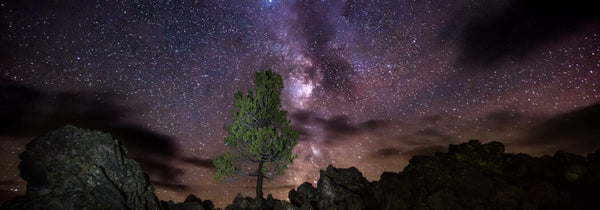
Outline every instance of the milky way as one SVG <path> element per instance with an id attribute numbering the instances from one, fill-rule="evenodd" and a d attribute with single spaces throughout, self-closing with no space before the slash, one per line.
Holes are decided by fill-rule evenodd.
<path id="1" fill-rule="evenodd" d="M 24 193 L 26 183 L 18 177 L 18 155 L 30 139 L 47 131 L 69 124 L 106 131 L 122 141 L 149 174 L 160 199 L 181 201 L 189 192 L 214 201 L 221 208 L 240 192 L 252 196 L 255 181 L 250 179 L 228 184 L 215 182 L 212 158 L 225 151 L 223 126 L 232 122 L 233 93 L 252 89 L 253 74 L 260 69 L 271 69 L 283 76 L 285 88 L 281 99 L 294 127 L 302 133 L 294 153 L 299 155 L 286 174 L 265 185 L 265 193 L 286 200 L 288 190 L 305 182 L 316 183 L 319 171 L 330 164 L 339 167 L 355 166 L 370 180 L 377 180 L 383 171 L 401 171 L 413 155 L 442 151 L 450 144 L 474 139 L 505 142 L 508 152 L 527 152 L 535 155 L 550 154 L 559 149 L 584 154 L 599 148 L 600 110 L 600 8 L 586 1 L 381 1 L 350 0 L 346 1 L 91 1 L 0 1 L 0 62 L 0 115 L 4 122 L 0 124 L 1 166 L 6 172 L 0 176 L 1 201 Z"/>

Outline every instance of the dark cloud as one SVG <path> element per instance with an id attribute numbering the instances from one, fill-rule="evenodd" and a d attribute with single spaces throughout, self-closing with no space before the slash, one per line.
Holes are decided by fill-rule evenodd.
<path id="1" fill-rule="evenodd" d="M 173 166 L 173 162 L 169 160 L 165 160 L 154 157 L 139 157 L 135 158 L 141 165 L 144 172 L 150 174 L 152 180 L 167 182 L 171 182 L 178 177 L 182 176 L 185 172 L 183 169 Z"/>
<path id="2" fill-rule="evenodd" d="M 377 157 L 385 158 L 393 156 L 397 156 L 401 154 L 401 150 L 397 148 L 393 147 L 389 147 L 391 148 L 386 148 L 380 149 L 373 153 L 372 156 Z"/>
<path id="3" fill-rule="evenodd" d="M 448 151 L 448 147 L 447 144 L 445 145 L 428 145 L 417 147 L 416 148 L 402 153 L 402 157 L 403 156 L 407 158 L 411 158 L 417 155 L 433 155 L 437 152 L 444 152 Z"/>
<path id="4" fill-rule="evenodd" d="M 434 124 L 441 121 L 442 119 L 443 121 L 443 119 L 442 115 L 434 115 L 426 117 L 425 117 L 421 120 L 422 122 Z"/>
<path id="5" fill-rule="evenodd" d="M 409 159 L 417 155 L 432 155 L 438 152 L 442 152 L 447 151 L 447 145 L 443 145 L 425 145 L 414 147 L 411 149 L 402 149 L 395 147 L 391 147 L 383 148 L 371 153 L 370 157 L 377 159 L 400 158 L 398 157 Z"/>
<path id="6" fill-rule="evenodd" d="M 39 101 L 42 95 L 37 91 L 33 89 L 24 87 L 16 87 L 12 86 L 10 87 L 0 87 L 0 120 L 0 134 L 4 135 L 19 136 L 29 131 L 29 129 L 16 125 L 22 124 L 22 121 L 26 120 L 29 115 L 36 109 L 36 105 Z"/>
<path id="7" fill-rule="evenodd" d="M 123 141 L 123 143 L 129 150 L 138 151 L 143 155 L 143 153 L 149 153 L 153 156 L 158 156 L 164 158 L 175 157 L 178 150 L 177 146 L 174 144 L 175 140 L 173 137 L 155 132 L 139 125 L 125 124 L 114 124 L 100 129 L 104 130 L 114 136 L 118 139 Z"/>
<path id="8" fill-rule="evenodd" d="M 309 123 L 312 118 L 314 117 L 315 113 L 310 111 L 305 110 L 301 110 L 291 114 L 292 122 L 292 123 L 296 123 L 305 124 Z"/>
<path id="9" fill-rule="evenodd" d="M 313 136 L 309 129 L 305 128 L 305 125 L 311 124 L 313 120 L 315 113 L 310 111 L 302 110 L 298 111 L 290 114 L 292 127 L 296 130 L 299 131 L 301 138 L 297 139 L 300 141 L 310 140 L 309 139 L 308 137 Z"/>
<path id="10" fill-rule="evenodd" d="M 483 119 L 484 126 L 487 126 L 488 129 L 498 131 L 504 131 L 515 130 L 519 127 L 533 122 L 539 121 L 539 119 L 535 117 L 531 116 L 527 116 L 522 114 L 510 111 L 506 111 L 498 110 L 500 111 L 495 111 L 487 114 Z"/>
<path id="11" fill-rule="evenodd" d="M 364 130 L 374 130 L 382 128 L 390 124 L 389 123 L 389 122 L 384 120 L 380 120 L 370 119 L 368 120 L 363 122 L 359 124 L 359 127 L 363 129 Z"/>
<path id="12" fill-rule="evenodd" d="M 152 176 L 165 180 L 173 180 L 182 174 L 180 169 L 173 167 L 171 162 L 178 158 L 178 148 L 173 137 L 155 132 L 143 126 L 124 122 L 124 119 L 135 109 L 116 104 L 124 100 L 117 95 L 108 93 L 82 92 L 69 92 L 47 93 L 32 88 L 15 85 L 16 86 L 0 86 L 0 119 L 4 119 L 0 123 L 0 136 L 15 137 L 1 139 L 20 139 L 34 137 L 69 124 L 84 128 L 100 130 L 109 133 L 123 143 L 129 151 L 129 156 L 141 162 L 142 168 Z"/>
<path id="13" fill-rule="evenodd" d="M 316 118 L 317 125 L 321 127 L 326 133 L 326 138 L 324 142 L 327 144 L 334 144 L 337 142 L 346 140 L 349 136 L 361 133 L 370 132 L 374 132 L 390 124 L 388 121 L 380 120 L 376 120 L 370 119 L 360 123 L 355 124 L 345 115 L 339 115 L 331 118 L 330 119 Z"/>
<path id="14" fill-rule="evenodd" d="M 442 137 L 446 137 L 448 136 L 435 129 L 431 128 L 426 128 L 428 129 L 424 129 L 418 132 L 417 135 L 423 136 L 426 137 L 431 137 L 435 138 Z"/>
<path id="15" fill-rule="evenodd" d="M 359 127 L 357 127 L 351 123 L 349 118 L 345 115 L 340 115 L 329 118 L 331 119 L 316 118 L 316 120 L 322 127 L 322 128 L 330 133 L 341 134 L 354 134 L 358 132 L 359 131 Z"/>
<path id="16" fill-rule="evenodd" d="M 508 125 L 515 124 L 515 121 L 517 121 L 521 118 L 522 118 L 520 114 L 518 113 L 502 111 L 497 111 L 489 113 L 485 117 L 485 118 L 488 122 L 498 126 L 499 127 L 504 127 Z"/>
<path id="17" fill-rule="evenodd" d="M 301 128 L 299 127 L 293 126 L 294 129 L 298 131 L 301 137 L 305 137 L 312 136 L 312 135 L 308 129 Z M 299 138 L 298 140 L 300 141 L 307 140 L 309 139 L 307 138 Z"/>
<path id="18" fill-rule="evenodd" d="M 158 187 L 161 187 L 173 190 L 182 191 L 187 191 L 191 188 L 188 185 L 171 183 L 167 182 L 155 181 L 151 181 L 151 184 Z"/>
<path id="19" fill-rule="evenodd" d="M 436 129 L 432 128 L 425 128 L 415 133 L 408 135 L 398 136 L 398 140 L 405 144 L 412 146 L 427 145 L 442 143 L 445 144 L 456 141 L 456 138 L 450 135 L 444 133 Z"/>
<path id="20" fill-rule="evenodd" d="M 0 135 L 5 136 L 20 137 L 27 136 L 38 135 L 63 126 L 66 124 L 72 124 L 83 127 L 90 128 L 98 128 L 105 127 L 121 120 L 123 116 L 131 110 L 117 104 L 118 99 L 115 95 L 104 93 L 69 92 L 49 93 L 44 93 L 32 88 L 16 86 L 4 86 L 0 88 L 0 99 L 2 102 L 0 106 L 0 118 L 5 119 L 0 125 Z"/>
<path id="21" fill-rule="evenodd" d="M 546 146 L 555 146 L 569 152 L 573 152 L 582 154 L 586 154 L 592 152 L 600 147 L 600 103 L 559 115 L 553 118 L 543 121 L 529 131 L 525 136 L 521 143 L 527 146 L 537 147 Z"/>
<path id="22" fill-rule="evenodd" d="M 140 162 L 142 168 L 145 172 L 149 173 L 152 178 L 161 180 L 162 181 L 170 181 L 175 180 L 184 174 L 184 170 L 176 167 L 173 163 L 179 159 L 179 149 L 175 143 L 175 139 L 173 137 L 155 132 L 139 125 L 125 124 L 114 124 L 104 127 L 96 128 L 109 133 L 119 140 L 125 145 L 129 152 L 130 157 Z"/>
<path id="23" fill-rule="evenodd" d="M 213 164 L 213 160 L 211 159 L 205 159 L 193 157 L 186 157 L 181 159 L 183 160 L 181 161 L 192 164 L 197 167 L 201 167 L 206 168 L 216 169 L 216 168 Z"/>
<path id="24" fill-rule="evenodd" d="M 365 121 L 357 123 L 352 123 L 352 120 L 346 115 L 338 115 L 327 119 L 320 117 L 316 113 L 304 110 L 300 110 L 291 114 L 292 121 L 295 129 L 300 130 L 303 135 L 311 135 L 310 130 L 304 129 L 304 127 L 308 125 L 317 127 L 324 130 L 327 138 L 325 142 L 331 143 L 336 140 L 341 139 L 346 136 L 363 132 L 369 132 L 384 128 L 390 124 L 390 121 L 375 119 L 368 119 Z"/>
<path id="25" fill-rule="evenodd" d="M 571 35 L 578 31 L 579 26 L 600 21 L 600 8 L 596 1 L 580 0 L 567 1 L 559 0 L 516 0 L 510 2 L 506 8 L 492 8 L 478 16 L 474 16 L 469 19 L 460 38 L 459 61 L 462 65 L 467 66 L 466 70 L 481 69 L 487 69 L 489 65 L 500 62 L 506 59 L 517 60 L 524 57 L 538 47 L 555 42 Z M 462 12 L 460 16 L 466 16 Z"/>
<path id="26" fill-rule="evenodd" d="M 188 190 L 190 186 L 183 184 L 179 182 L 174 178 L 184 175 L 185 171 L 184 169 L 175 167 L 172 165 L 176 165 L 180 162 L 191 164 L 195 167 L 207 168 L 212 170 L 216 170 L 216 168 L 213 164 L 212 159 L 206 159 L 194 157 L 176 157 L 174 156 L 167 161 L 154 158 L 150 158 L 144 159 L 139 160 L 144 170 L 154 175 L 151 183 L 156 186 L 162 187 L 173 190 Z"/>

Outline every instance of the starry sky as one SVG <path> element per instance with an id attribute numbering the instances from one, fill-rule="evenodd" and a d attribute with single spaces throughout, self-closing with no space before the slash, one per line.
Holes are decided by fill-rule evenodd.
<path id="1" fill-rule="evenodd" d="M 302 134 L 294 151 L 299 156 L 285 174 L 264 185 L 264 192 L 286 200 L 288 191 L 304 182 L 316 183 L 320 170 L 331 164 L 337 167 L 356 166 L 368 180 L 377 180 L 383 171 L 400 172 L 413 155 L 445 151 L 448 145 L 475 139 L 504 142 L 508 152 L 524 152 L 534 155 L 552 154 L 558 149 L 584 155 L 600 148 L 600 35 L 600 9 L 590 1 L 528 0 L 381 1 L 377 0 L 304 0 L 194 1 L 38 0 L 0 1 L 0 158 L 0 202 L 24 193 L 26 184 L 18 175 L 19 154 L 31 138 L 68 124 L 109 132 L 126 145 L 132 157 L 140 162 L 156 187 L 159 199 L 180 202 L 190 193 L 214 201 L 218 208 L 230 203 L 238 192 L 254 197 L 255 179 L 240 180 L 231 184 L 215 182 L 212 159 L 225 151 L 223 127 L 233 121 L 233 93 L 252 89 L 254 73 L 269 68 L 283 76 L 282 102 L 293 125 Z"/>

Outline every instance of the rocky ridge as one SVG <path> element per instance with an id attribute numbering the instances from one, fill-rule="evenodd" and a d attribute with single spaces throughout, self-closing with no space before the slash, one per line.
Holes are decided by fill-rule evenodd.
<path id="1" fill-rule="evenodd" d="M 524 154 L 504 154 L 504 145 L 498 142 L 483 144 L 476 140 L 456 145 L 451 145 L 447 153 L 437 153 L 433 156 L 414 156 L 403 171 L 398 173 L 384 172 L 379 181 L 369 182 L 356 167 L 341 169 L 330 166 L 320 172 L 320 177 L 316 187 L 306 182 L 289 192 L 289 202 L 275 199 L 270 196 L 262 200 L 238 195 L 226 209 L 230 210 L 245 209 L 460 209 L 600 209 L 600 190 L 600 150 L 585 157 L 560 151 L 553 156 L 534 157 Z M 26 145 L 26 151 L 18 155 L 22 160 L 20 165 L 21 175 L 28 183 L 26 194 L 3 204 L 0 209 L 206 209 L 215 209 L 210 200 L 203 201 L 191 194 L 183 203 L 159 201 L 154 193 L 154 189 L 136 161 L 127 157 L 127 149 L 107 133 L 66 126 L 36 138 Z"/>
<path id="2" fill-rule="evenodd" d="M 330 166 L 322 172 L 316 189 L 307 182 L 289 193 L 290 202 L 301 209 L 600 209 L 600 190 L 600 150 L 585 157 L 560 151 L 553 156 L 534 157 L 524 154 L 504 154 L 504 145 L 498 142 L 481 144 L 477 139 L 458 145 L 450 145 L 448 153 L 437 153 L 433 156 L 416 156 L 411 159 L 409 165 L 400 173 L 383 172 L 379 181 L 367 183 L 359 171 L 354 168 L 344 169 L 337 169 Z"/>

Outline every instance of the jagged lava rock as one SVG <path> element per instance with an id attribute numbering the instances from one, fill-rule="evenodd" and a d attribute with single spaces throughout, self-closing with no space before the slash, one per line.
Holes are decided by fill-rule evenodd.
<path id="1" fill-rule="evenodd" d="M 483 144 L 476 140 L 456 145 L 451 145 L 447 153 L 437 153 L 433 156 L 414 156 L 403 171 L 398 173 L 384 172 L 379 180 L 369 183 L 356 168 L 338 169 L 331 166 L 321 173 L 317 189 L 307 182 L 289 192 L 289 197 L 292 204 L 301 209 L 600 209 L 600 157 L 600 150 L 586 157 L 559 151 L 553 156 L 534 157 L 524 154 L 504 154 L 504 145 L 498 142 Z"/>
<path id="2" fill-rule="evenodd" d="M 211 200 L 207 200 L 203 201 L 194 195 L 190 193 L 182 203 L 177 203 L 177 204 L 172 201 L 161 201 L 161 204 L 164 209 L 173 210 L 210 210 L 214 209 L 214 205 Z"/>
<path id="3" fill-rule="evenodd" d="M 381 179 L 380 183 L 376 183 L 376 189 L 395 190 L 390 188 L 391 184 L 395 182 L 404 194 L 398 195 L 391 194 L 386 191 L 378 191 L 378 198 L 383 199 L 382 202 L 409 207 L 409 209 L 429 208 L 434 209 L 446 208 L 451 209 L 487 209 L 491 203 L 490 198 L 494 197 L 498 186 L 503 186 L 504 182 L 501 178 L 503 171 L 503 162 L 502 155 L 504 151 L 504 145 L 497 142 L 482 144 L 478 141 L 474 140 L 458 145 L 450 145 L 448 153 L 438 153 L 434 156 L 416 156 L 411 159 L 408 166 L 397 176 L 389 175 Z M 508 208 L 518 204 L 510 203 Z"/>
<path id="4" fill-rule="evenodd" d="M 339 169 L 329 165 L 325 171 L 321 170 L 319 180 L 317 184 L 317 188 L 312 187 L 309 183 L 304 183 L 295 190 L 293 188 L 289 193 L 290 202 L 295 205 L 304 209 L 377 209 L 377 204 L 374 199 L 368 180 L 364 178 L 359 170 L 353 167 L 346 169 Z"/>
<path id="5" fill-rule="evenodd" d="M 26 150 L 18 156 L 21 160 L 20 169 L 22 178 L 27 181 L 27 189 L 25 195 L 4 203 L 0 209 L 160 209 L 160 205 L 147 176 L 142 170 L 138 162 L 127 157 L 127 149 L 110 135 L 102 132 L 83 129 L 68 125 L 67 126 L 40 136 L 34 139 L 26 145 Z"/>
<path id="6" fill-rule="evenodd" d="M 225 210 L 297 210 L 298 208 L 286 201 L 279 200 L 273 198 L 271 194 L 268 195 L 266 199 L 257 198 L 245 197 L 240 193 L 238 194 L 231 204 L 226 207 Z"/>
<path id="7" fill-rule="evenodd" d="M 497 142 L 482 144 L 477 139 L 457 145 L 450 145 L 448 153 L 437 153 L 433 156 L 414 156 L 401 173 L 384 173 L 380 180 L 372 184 L 376 199 L 387 209 L 599 209 L 600 205 L 597 201 L 599 184 L 594 178 L 598 166 L 593 166 L 595 155 L 591 155 L 587 158 L 577 155 L 559 151 L 553 157 L 545 156 L 535 158 L 525 154 L 504 154 L 504 144 Z"/>

